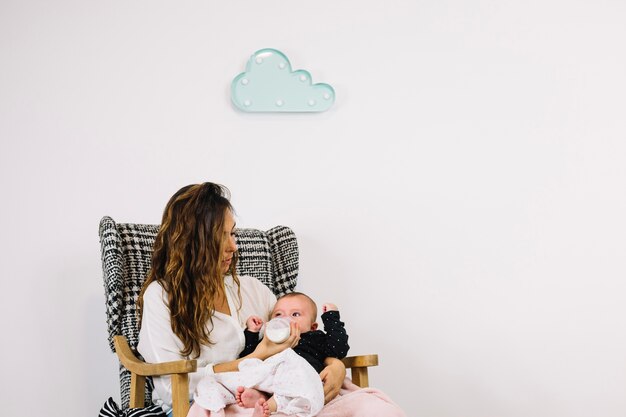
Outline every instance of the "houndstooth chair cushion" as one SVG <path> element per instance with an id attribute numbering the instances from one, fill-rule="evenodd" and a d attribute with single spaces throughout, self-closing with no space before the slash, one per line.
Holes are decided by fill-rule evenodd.
<path id="1" fill-rule="evenodd" d="M 139 333 L 137 317 L 136 301 L 149 270 L 155 237 L 159 229 L 159 225 L 149 225 L 124 223 L 116 224 L 111 217 L 105 217 L 101 220 L 99 230 L 106 305 L 108 336 L 110 348 L 114 351 L 113 336 L 124 335 L 135 354 Z M 294 291 L 297 281 L 299 256 L 296 237 L 292 230 L 284 226 L 277 226 L 265 232 L 254 229 L 235 229 L 239 255 L 237 274 L 253 276 L 265 284 L 278 296 Z M 120 379 L 122 407 L 128 409 L 130 393 L 130 374 L 120 363 Z M 151 379 L 147 377 L 146 403 L 150 405 L 153 386 Z"/>

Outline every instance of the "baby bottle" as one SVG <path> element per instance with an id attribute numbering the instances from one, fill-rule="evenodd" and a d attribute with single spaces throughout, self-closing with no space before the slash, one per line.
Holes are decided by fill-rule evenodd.
<path id="1" fill-rule="evenodd" d="M 281 343 L 285 341 L 290 335 L 290 319 L 283 317 L 277 317 L 266 323 L 265 332 L 265 336 L 271 341 L 275 343 Z"/>

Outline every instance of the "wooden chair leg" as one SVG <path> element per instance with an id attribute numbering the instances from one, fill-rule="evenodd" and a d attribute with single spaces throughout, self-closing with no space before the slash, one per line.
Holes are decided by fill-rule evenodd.
<path id="1" fill-rule="evenodd" d="M 189 399 L 189 383 L 188 374 L 171 374 L 172 390 L 172 397 L 173 417 L 186 417 L 190 408 Z"/>
<path id="2" fill-rule="evenodd" d="M 351 370 L 351 376 L 352 382 L 362 388 L 368 387 L 369 383 L 368 376 L 368 371 L 367 367 L 352 367 Z"/>
<path id="3" fill-rule="evenodd" d="M 346 368 L 351 368 L 351 374 L 352 382 L 362 388 L 369 387 L 368 372 L 368 367 L 378 365 L 378 354 L 371 354 L 369 355 L 362 355 L 347 357 L 342 360 Z"/>
<path id="4" fill-rule="evenodd" d="M 130 402 L 130 408 L 138 408 L 145 407 L 145 383 L 146 381 L 145 376 L 141 376 L 131 372 Z"/>

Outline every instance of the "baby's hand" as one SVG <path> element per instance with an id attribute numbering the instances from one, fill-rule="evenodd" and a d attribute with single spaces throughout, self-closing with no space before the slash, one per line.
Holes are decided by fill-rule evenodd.
<path id="1" fill-rule="evenodd" d="M 252 332 L 259 332 L 264 322 L 263 319 L 257 316 L 250 316 L 246 321 L 246 329 Z"/>
<path id="2" fill-rule="evenodd" d="M 328 311 L 338 311 L 338 307 L 334 304 L 330 303 L 325 303 L 327 304 L 323 304 L 322 308 L 322 312 L 324 313 Z"/>

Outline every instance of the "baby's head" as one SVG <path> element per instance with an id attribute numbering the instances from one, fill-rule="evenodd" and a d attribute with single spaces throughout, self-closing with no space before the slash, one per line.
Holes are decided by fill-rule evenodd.
<path id="1" fill-rule="evenodd" d="M 317 330 L 318 324 L 315 322 L 317 314 L 317 308 L 315 302 L 305 294 L 297 292 L 293 292 L 280 297 L 275 305 L 271 315 L 271 319 L 278 317 L 286 317 L 297 323 L 301 334 L 313 330 Z"/>

